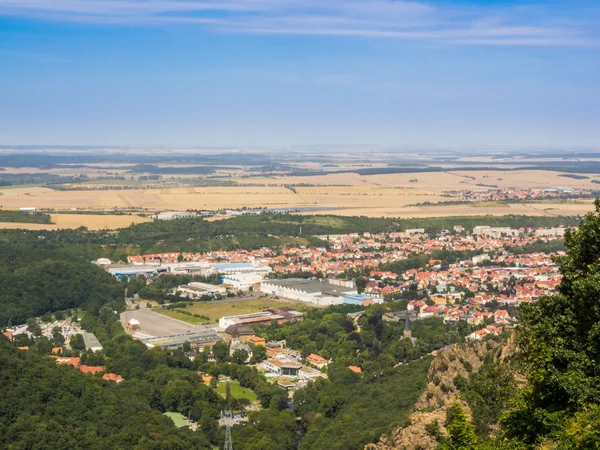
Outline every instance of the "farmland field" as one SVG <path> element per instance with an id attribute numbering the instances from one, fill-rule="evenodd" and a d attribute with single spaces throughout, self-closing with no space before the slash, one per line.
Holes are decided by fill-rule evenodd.
<path id="1" fill-rule="evenodd" d="M 196 314 L 209 317 L 212 323 L 224 316 L 252 313 L 262 311 L 269 308 L 288 307 L 305 309 L 311 307 L 305 303 L 285 300 L 278 300 L 267 298 L 258 298 L 260 299 L 237 300 L 226 300 L 215 302 L 198 302 L 189 307 L 179 308 L 192 314 Z M 174 310 L 158 309 L 156 311 L 162 314 L 194 324 L 206 322 L 201 319 L 185 314 L 181 314 Z"/>
<path id="2" fill-rule="evenodd" d="M 50 214 L 52 224 L 16 222 L 0 222 L 0 229 L 9 228 L 16 228 L 34 230 L 53 230 L 67 228 L 77 228 L 82 226 L 91 230 L 112 229 L 127 227 L 133 223 L 136 224 L 151 221 L 152 219 L 140 217 L 136 215 L 121 215 L 65 214 Z"/>
<path id="3" fill-rule="evenodd" d="M 505 170 L 455 171 L 449 168 L 447 172 L 400 173 L 365 175 L 350 172 L 308 176 L 230 177 L 225 179 L 247 184 L 244 186 L 147 188 L 116 190 L 85 190 L 59 191 L 39 186 L 23 186 L 0 190 L 3 195 L 0 204 L 3 209 L 17 209 L 25 206 L 68 211 L 72 208 L 95 210 L 130 208 L 158 211 L 167 210 L 216 210 L 226 208 L 325 208 L 316 214 L 328 214 L 332 211 L 341 216 L 360 215 L 375 217 L 435 217 L 461 214 L 488 215 L 510 214 L 565 215 L 583 214 L 591 210 L 593 202 L 583 203 L 569 202 L 491 205 L 453 205 L 415 206 L 416 204 L 445 202 L 453 198 L 441 195 L 447 191 L 475 190 L 499 188 L 578 188 L 592 190 L 597 186 L 592 181 L 600 181 L 600 175 L 589 174 L 581 179 L 566 177 L 560 172 L 541 170 Z M 130 216 L 116 218 L 81 216 L 53 218 L 57 227 L 47 226 L 51 228 L 85 226 L 92 229 L 127 227 L 133 220 L 137 223 L 146 219 Z M 94 185 L 112 185 L 115 181 L 95 182 Z M 26 226 L 37 230 L 43 227 Z"/>

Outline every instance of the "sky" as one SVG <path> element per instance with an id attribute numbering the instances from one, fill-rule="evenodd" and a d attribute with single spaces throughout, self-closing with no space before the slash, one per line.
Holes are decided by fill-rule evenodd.
<path id="1" fill-rule="evenodd" d="M 113 145 L 167 147 L 285 147 L 319 145 L 425 146 L 455 148 L 486 146 L 512 147 L 600 148 L 600 2 L 596 0 L 447 0 L 431 1 L 347 0 L 0 0 L 0 145 Z"/>

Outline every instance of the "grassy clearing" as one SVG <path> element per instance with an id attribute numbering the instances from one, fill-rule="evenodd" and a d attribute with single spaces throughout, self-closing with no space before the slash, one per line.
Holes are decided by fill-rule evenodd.
<path id="1" fill-rule="evenodd" d="M 230 387 L 231 396 L 236 399 L 245 398 L 252 402 L 256 401 L 257 397 L 255 393 L 250 389 L 241 387 L 238 382 L 234 381 L 230 382 L 229 381 Z M 219 383 L 215 391 L 222 396 L 225 397 L 226 387 L 226 383 Z"/>
<path id="2" fill-rule="evenodd" d="M 307 304 L 300 302 L 281 300 L 276 300 L 268 298 L 258 298 L 260 299 L 238 300 L 226 300 L 218 302 L 198 302 L 191 306 L 177 309 L 185 310 L 193 314 L 197 314 L 209 317 L 212 323 L 222 317 L 226 316 L 252 313 L 262 311 L 269 308 L 287 307 L 291 307 L 299 309 L 306 309 L 310 307 Z M 174 310 L 157 309 L 158 312 L 193 324 L 205 323 L 205 320 L 185 314 L 181 314 Z"/>
<path id="3" fill-rule="evenodd" d="M 185 419 L 185 418 L 182 414 L 174 412 L 165 412 L 164 415 L 170 418 L 174 423 L 177 428 L 181 428 L 187 426 L 188 426 L 188 424 Z"/>

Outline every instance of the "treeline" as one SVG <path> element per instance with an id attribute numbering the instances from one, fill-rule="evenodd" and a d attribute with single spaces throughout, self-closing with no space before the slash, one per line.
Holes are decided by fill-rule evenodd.
<path id="1" fill-rule="evenodd" d="M 547 254 L 565 250 L 565 243 L 564 239 L 557 239 L 546 241 L 540 239 L 532 243 L 521 246 L 513 247 L 510 248 L 510 252 L 517 255 L 521 254 L 534 253 L 547 253 Z"/>
<path id="2" fill-rule="evenodd" d="M 20 211 L 6 210 L 0 210 L 0 222 L 19 223 L 31 223 L 48 224 L 52 224 L 51 219 L 49 214 L 42 213 L 38 212 L 30 213 Z"/>
<path id="3" fill-rule="evenodd" d="M 201 175 L 211 174 L 218 170 L 232 170 L 239 169 L 239 167 L 229 166 L 195 166 L 173 167 L 162 167 L 146 164 L 135 165 L 131 170 L 132 173 L 145 173 L 165 175 L 182 174 L 196 174 Z"/>
<path id="4" fill-rule="evenodd" d="M 580 224 L 577 217 L 540 217 L 518 216 L 492 217 L 460 217 L 417 219 L 390 219 L 359 217 L 305 216 L 287 214 L 266 214 L 246 215 L 225 220 L 209 222 L 200 217 L 172 220 L 164 220 L 133 225 L 115 232 L 107 231 L 90 231 L 86 229 L 48 231 L 0 230 L 0 239 L 39 247 L 56 246 L 84 256 L 90 260 L 100 257 L 107 257 L 112 260 L 125 260 L 128 255 L 167 251 L 198 252 L 241 249 L 252 250 L 264 247 L 279 248 L 287 246 L 307 245 L 327 247 L 327 243 L 312 236 L 368 231 L 372 233 L 400 231 L 410 228 L 424 228 L 428 232 L 436 232 L 442 229 L 451 229 L 455 225 L 460 225 L 468 229 L 478 225 L 521 227 L 545 227 Z"/>

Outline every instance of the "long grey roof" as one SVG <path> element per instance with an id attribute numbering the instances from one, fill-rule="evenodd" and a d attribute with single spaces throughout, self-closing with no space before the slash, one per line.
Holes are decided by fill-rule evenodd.
<path id="1" fill-rule="evenodd" d="M 303 291 L 309 293 L 319 293 L 330 294 L 335 296 L 339 296 L 349 292 L 354 292 L 356 288 L 351 288 L 333 285 L 326 282 L 315 280 L 300 279 L 290 278 L 291 279 L 271 280 L 265 280 L 264 283 L 266 283 L 282 287 Z"/>

